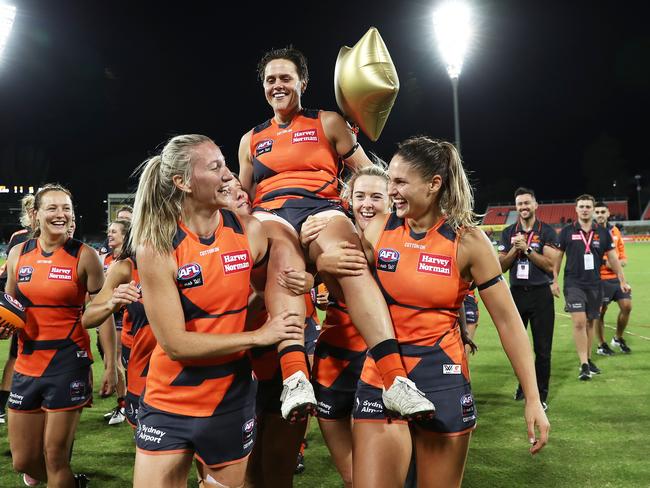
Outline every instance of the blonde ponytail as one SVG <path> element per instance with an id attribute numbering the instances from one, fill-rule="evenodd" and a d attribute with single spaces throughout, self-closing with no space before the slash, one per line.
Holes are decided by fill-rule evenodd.
<path id="1" fill-rule="evenodd" d="M 211 138 L 201 135 L 192 134 L 177 136 L 169 140 L 160 154 L 149 159 L 140 165 L 135 173 L 141 172 L 138 186 L 135 198 L 129 243 L 129 248 L 135 251 L 138 246 L 146 245 L 154 249 L 157 253 L 163 254 L 171 252 L 173 238 L 176 232 L 177 224 L 181 216 L 184 193 L 174 184 L 173 176 L 181 176 L 185 184 L 189 184 L 191 179 L 192 167 L 191 163 L 194 147 L 205 142 L 212 142 Z"/>
<path id="2" fill-rule="evenodd" d="M 460 155 L 455 147 L 449 142 L 434 139 L 424 136 L 417 136 L 408 139 L 398 145 L 398 150 L 396 154 L 418 170 L 424 179 L 429 180 L 438 175 L 443 179 L 438 203 L 448 223 L 455 230 L 478 225 L 477 215 L 474 211 L 474 200 L 473 191 L 462 163 Z"/>

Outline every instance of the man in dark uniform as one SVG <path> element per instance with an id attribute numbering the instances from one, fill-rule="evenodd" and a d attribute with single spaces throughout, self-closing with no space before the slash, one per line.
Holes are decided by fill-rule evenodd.
<path id="1" fill-rule="evenodd" d="M 583 381 L 590 380 L 593 374 L 600 374 L 600 369 L 592 362 L 590 357 L 595 325 L 599 318 L 602 299 L 602 290 L 599 270 L 606 255 L 612 270 L 620 281 L 620 288 L 625 293 L 629 292 L 630 288 L 626 281 L 619 261 L 611 234 L 605 227 L 600 226 L 593 220 L 595 201 L 593 196 L 585 194 L 576 198 L 576 210 L 578 218 L 575 223 L 565 226 L 560 233 L 559 241 L 560 255 L 555 264 L 554 275 L 558 275 L 564 253 L 567 257 L 564 273 L 564 293 L 566 306 L 565 310 L 570 313 L 573 324 L 573 333 L 580 364 L 580 373 L 578 378 Z M 554 280 L 553 289 L 559 291 L 559 284 Z"/>
<path id="2" fill-rule="evenodd" d="M 551 363 L 551 352 L 555 318 L 553 298 L 550 286 L 553 281 L 553 267 L 558 256 L 557 245 L 557 234 L 549 225 L 536 219 L 535 212 L 538 206 L 533 190 L 520 187 L 515 192 L 515 205 L 519 216 L 517 221 L 503 230 L 501 242 L 498 247 L 499 259 L 503 272 L 509 270 L 511 292 L 525 327 L 530 320 L 535 356 L 535 366 L 540 398 L 545 409 L 547 408 Z M 515 399 L 520 400 L 524 398 L 520 384 L 515 392 Z"/>

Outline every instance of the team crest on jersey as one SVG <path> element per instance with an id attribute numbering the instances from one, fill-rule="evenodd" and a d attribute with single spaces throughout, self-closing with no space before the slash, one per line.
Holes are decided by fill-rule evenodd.
<path id="1" fill-rule="evenodd" d="M 257 143 L 257 144 L 255 148 L 255 157 L 259 157 L 261 155 L 272 151 L 273 143 L 274 141 L 271 139 L 267 139 Z"/>
<path id="2" fill-rule="evenodd" d="M 31 279 L 34 269 L 30 266 L 23 266 L 19 269 L 18 276 L 18 282 L 27 282 L 31 281 Z"/>
<path id="3" fill-rule="evenodd" d="M 227 253 L 221 255 L 224 270 L 224 274 L 228 275 L 229 274 L 245 271 L 251 268 L 251 261 L 249 253 L 246 249 Z"/>
<path id="4" fill-rule="evenodd" d="M 427 253 L 420 253 L 417 269 L 418 272 L 447 276 L 451 276 L 451 265 L 452 261 L 450 256 L 438 255 Z"/>
<path id="5" fill-rule="evenodd" d="M 177 272 L 177 286 L 182 289 L 191 288 L 204 285 L 203 284 L 202 267 L 197 263 L 189 263 L 180 267 Z"/>
<path id="6" fill-rule="evenodd" d="M 444 375 L 458 375 L 462 374 L 462 365 L 460 364 L 443 364 L 443 371 L 442 371 Z"/>
<path id="7" fill-rule="evenodd" d="M 306 129 L 308 130 L 297 131 L 292 134 L 292 144 L 307 142 L 317 142 L 319 141 L 317 129 Z"/>
<path id="8" fill-rule="evenodd" d="M 395 272 L 399 261 L 400 255 L 398 251 L 391 248 L 383 248 L 379 250 L 377 258 L 377 269 L 380 270 L 390 272 Z"/>
<path id="9" fill-rule="evenodd" d="M 68 267 L 51 266 L 48 276 L 48 279 L 52 280 L 65 281 L 72 281 L 73 276 L 73 272 L 72 268 Z"/>

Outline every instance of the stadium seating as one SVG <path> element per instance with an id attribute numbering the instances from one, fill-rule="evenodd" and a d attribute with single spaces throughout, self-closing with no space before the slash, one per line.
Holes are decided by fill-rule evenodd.
<path id="1" fill-rule="evenodd" d="M 560 203 L 540 203 L 536 212 L 537 218 L 552 225 L 556 224 L 559 225 L 576 220 L 575 201 Z M 505 224 L 508 216 L 509 211 L 513 210 L 515 206 L 493 206 L 489 205 L 482 223 L 485 225 L 492 225 Z M 611 220 L 628 220 L 628 206 L 627 201 L 606 201 L 612 216 Z M 644 215 L 644 218 L 650 218 L 650 204 Z"/>

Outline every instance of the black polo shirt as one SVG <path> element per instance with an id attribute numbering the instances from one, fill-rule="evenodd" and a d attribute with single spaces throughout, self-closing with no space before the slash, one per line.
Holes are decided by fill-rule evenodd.
<path id="1" fill-rule="evenodd" d="M 585 233 L 581 228 L 579 222 L 565 226 L 560 232 L 559 241 L 559 248 L 566 253 L 566 260 L 564 274 L 564 288 L 571 286 L 578 287 L 595 288 L 600 286 L 600 268 L 605 254 L 616 247 L 610 232 L 607 228 L 598 225 L 593 221 L 591 232 Z M 589 240 L 592 231 L 593 235 L 588 251 L 593 255 L 593 269 L 585 270 L 584 256 L 586 252 L 586 244 Z"/>
<path id="2" fill-rule="evenodd" d="M 501 242 L 497 248 L 500 253 L 508 253 L 512 248 L 514 238 L 518 235 L 524 235 L 527 241 L 530 239 L 530 246 L 534 252 L 542 254 L 544 246 L 558 247 L 557 234 L 553 228 L 547 224 L 536 219 L 530 232 L 523 231 L 519 218 L 516 223 L 505 228 L 502 233 Z M 553 280 L 553 274 L 546 272 L 534 264 L 525 254 L 520 252 L 511 265 L 509 274 L 511 287 L 524 286 L 538 286 L 551 284 Z M 517 278 L 517 267 L 520 261 L 529 261 L 529 275 L 528 279 L 521 279 Z"/>

